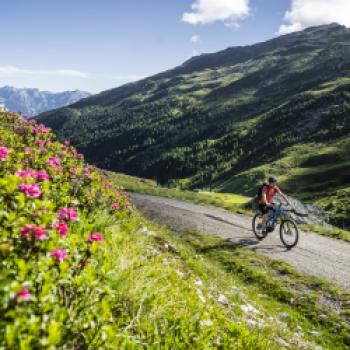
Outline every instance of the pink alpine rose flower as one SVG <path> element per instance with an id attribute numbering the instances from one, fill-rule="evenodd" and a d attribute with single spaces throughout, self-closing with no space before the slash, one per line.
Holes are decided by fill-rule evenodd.
<path id="1" fill-rule="evenodd" d="M 44 140 L 38 140 L 37 143 L 37 145 L 41 147 L 44 146 L 45 142 Z"/>
<path id="2" fill-rule="evenodd" d="M 46 181 L 50 178 L 48 174 L 45 170 L 40 170 L 35 173 L 35 178 L 42 181 Z"/>
<path id="3" fill-rule="evenodd" d="M 120 204 L 115 202 L 112 203 L 112 208 L 116 210 L 120 209 Z"/>
<path id="4" fill-rule="evenodd" d="M 50 132 L 50 129 L 46 127 L 42 124 L 39 125 L 33 128 L 35 135 L 46 134 Z"/>
<path id="5" fill-rule="evenodd" d="M 50 254 L 53 258 L 60 262 L 62 262 L 66 259 L 68 255 L 67 251 L 63 248 L 58 248 L 51 251 Z"/>
<path id="6" fill-rule="evenodd" d="M 32 295 L 33 294 L 29 293 L 29 288 L 28 284 L 24 283 L 23 286 L 22 290 L 16 293 L 16 298 L 20 300 L 22 300 L 26 302 L 30 301 L 32 299 Z"/>
<path id="7" fill-rule="evenodd" d="M 35 225 L 33 224 L 28 224 L 24 226 L 23 226 L 20 231 L 21 233 L 21 237 L 24 238 L 28 238 L 32 236 L 33 229 Z"/>
<path id="8" fill-rule="evenodd" d="M 26 169 L 24 170 L 18 170 L 15 174 L 20 177 L 25 178 L 35 178 L 35 171 L 34 173 L 33 169 Z"/>
<path id="9" fill-rule="evenodd" d="M 111 187 L 110 183 L 106 181 L 107 182 L 103 182 L 102 186 L 105 190 L 106 189 L 112 188 Z"/>
<path id="10" fill-rule="evenodd" d="M 41 241 L 46 239 L 46 231 L 44 227 L 40 225 L 32 224 L 27 224 L 23 226 L 20 231 L 21 233 L 21 237 L 24 238 L 28 238 L 33 237 Z"/>
<path id="11" fill-rule="evenodd" d="M 24 134 L 25 130 L 24 126 L 22 125 L 18 126 L 15 127 L 15 132 L 19 134 Z"/>
<path id="12" fill-rule="evenodd" d="M 86 241 L 89 243 L 95 242 L 102 243 L 104 239 L 103 240 L 103 236 L 102 233 L 98 232 L 93 232 L 95 233 L 91 233 L 88 237 Z"/>
<path id="13" fill-rule="evenodd" d="M 29 154 L 32 153 L 32 148 L 30 147 L 25 147 L 24 150 L 24 152 Z"/>
<path id="14" fill-rule="evenodd" d="M 9 153 L 11 152 L 11 150 L 5 147 L 0 146 L 0 160 L 2 161 L 6 161 L 7 158 Z"/>
<path id="15" fill-rule="evenodd" d="M 19 190 L 24 193 L 27 197 L 32 198 L 37 198 L 41 196 L 41 191 L 37 183 L 27 184 L 23 183 L 19 185 Z"/>
<path id="16" fill-rule="evenodd" d="M 83 173 L 85 177 L 89 178 L 91 177 L 91 173 L 89 168 L 88 167 L 84 167 L 86 168 L 83 168 Z"/>
<path id="17" fill-rule="evenodd" d="M 53 156 L 49 158 L 47 162 L 49 166 L 56 170 L 58 170 L 58 169 L 60 165 L 60 161 L 58 157 L 57 156 Z"/>
<path id="18" fill-rule="evenodd" d="M 59 233 L 61 237 L 65 237 L 67 235 L 68 231 L 68 227 L 66 223 L 67 222 L 62 221 L 60 222 L 55 222 L 51 224 L 51 228 L 52 228 L 56 229 L 58 233 Z"/>
<path id="19" fill-rule="evenodd" d="M 57 212 L 57 216 L 59 220 L 72 221 L 78 221 L 78 215 L 75 209 L 70 207 L 69 208 L 65 207 L 63 208 L 62 208 Z"/>

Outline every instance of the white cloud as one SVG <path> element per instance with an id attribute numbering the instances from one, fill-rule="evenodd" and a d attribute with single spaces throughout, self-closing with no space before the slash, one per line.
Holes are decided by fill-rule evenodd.
<path id="1" fill-rule="evenodd" d="M 279 34 L 285 34 L 304 29 L 311 26 L 315 26 L 335 22 L 346 26 L 350 26 L 350 0 L 292 0 L 291 9 L 285 13 L 284 19 L 287 23 L 280 26 L 279 30 Z"/>
<path id="2" fill-rule="evenodd" d="M 236 21 L 245 17 L 250 14 L 249 0 L 197 0 L 191 5 L 193 12 L 187 12 L 183 14 L 182 20 L 186 22 L 194 25 L 199 24 L 204 24 L 213 23 L 217 21 L 222 21 L 228 23 L 236 22 Z"/>
<path id="3" fill-rule="evenodd" d="M 16 65 L 0 65 L 0 80 L 1 85 L 7 85 L 21 88 L 26 87 L 34 87 L 42 90 L 55 91 L 73 90 L 78 89 L 93 92 L 98 92 L 109 89 L 114 88 L 118 86 L 145 78 L 147 75 L 135 74 L 119 74 L 115 72 L 111 74 L 99 74 L 91 72 L 83 72 L 78 70 L 66 69 L 30 69 L 14 66 Z"/>
<path id="4" fill-rule="evenodd" d="M 197 44 L 195 43 L 200 43 L 201 41 L 201 39 L 199 35 L 193 35 L 190 40 L 191 42 Z"/>
<path id="5" fill-rule="evenodd" d="M 42 69 L 27 69 L 21 68 L 14 66 L 0 66 L 0 75 L 12 76 L 15 75 L 32 75 L 49 76 L 66 77 L 83 78 L 87 78 L 88 74 L 77 70 L 65 69 L 48 70 Z"/>
<path id="6" fill-rule="evenodd" d="M 18 68 L 13 66 L 0 66 L 0 74 L 14 74 L 18 72 Z"/>

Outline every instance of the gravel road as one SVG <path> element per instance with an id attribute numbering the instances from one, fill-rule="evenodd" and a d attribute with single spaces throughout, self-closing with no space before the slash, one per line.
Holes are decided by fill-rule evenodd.
<path id="1" fill-rule="evenodd" d="M 157 223 L 178 231 L 190 229 L 196 229 L 202 232 L 234 241 L 243 246 L 262 254 L 268 255 L 272 258 L 286 261 L 300 271 L 312 275 L 326 278 L 346 289 L 350 289 L 350 244 L 345 242 L 321 236 L 313 233 L 301 232 L 298 246 L 291 250 L 286 250 L 280 241 L 278 231 L 268 235 L 266 239 L 260 242 L 255 238 L 251 228 L 251 218 L 233 213 L 220 208 L 193 204 L 189 202 L 154 196 L 129 193 L 129 195 L 138 209 L 148 218 Z"/>

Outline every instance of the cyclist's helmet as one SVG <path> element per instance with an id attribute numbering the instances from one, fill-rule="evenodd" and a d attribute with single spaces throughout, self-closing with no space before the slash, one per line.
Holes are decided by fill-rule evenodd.
<path id="1" fill-rule="evenodd" d="M 268 179 L 269 184 L 277 184 L 278 180 L 276 177 L 272 176 Z"/>

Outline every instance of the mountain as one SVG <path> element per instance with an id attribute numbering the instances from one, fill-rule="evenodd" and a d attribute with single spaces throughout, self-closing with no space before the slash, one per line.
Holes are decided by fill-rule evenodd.
<path id="1" fill-rule="evenodd" d="M 330 212 L 335 223 L 350 227 L 350 29 L 336 24 L 308 28 L 303 31 L 278 37 L 266 42 L 244 47 L 232 47 L 217 53 L 206 54 L 192 58 L 179 67 L 145 79 L 89 97 L 65 108 L 42 114 L 39 119 L 53 128 L 61 139 L 68 138 L 87 155 L 88 160 L 104 168 L 155 179 L 162 183 L 175 184 L 190 188 L 209 185 L 221 191 L 232 191 L 244 194 L 254 194 L 257 185 L 270 173 L 279 175 L 283 189 L 302 199 L 320 204 Z"/>
<path id="2" fill-rule="evenodd" d="M 24 114 L 33 115 L 37 115 L 43 112 L 69 105 L 89 96 L 90 96 L 90 93 L 78 90 L 72 91 L 67 91 L 56 93 L 45 91 L 41 91 L 34 88 L 16 88 L 8 86 L 0 87 L 0 101 L 8 110 L 15 111 L 19 111 Z"/>

